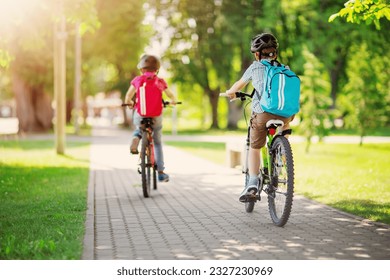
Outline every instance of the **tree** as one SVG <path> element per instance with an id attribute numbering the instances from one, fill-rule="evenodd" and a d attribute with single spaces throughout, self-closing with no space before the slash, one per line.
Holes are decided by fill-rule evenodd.
<path id="1" fill-rule="evenodd" d="M 340 107 L 345 109 L 345 121 L 347 127 L 357 128 L 360 136 L 360 145 L 363 145 L 363 137 L 366 136 L 369 130 L 373 130 L 389 123 L 390 117 L 389 111 L 390 101 L 390 93 L 389 89 L 390 81 L 390 72 L 388 68 L 389 60 L 389 56 L 381 57 L 377 56 L 372 58 L 368 51 L 369 47 L 366 43 L 354 46 L 352 56 L 358 57 L 355 59 L 351 59 L 348 71 L 349 82 L 345 85 L 345 94 L 340 100 Z"/>
<path id="2" fill-rule="evenodd" d="M 8 60 L 2 65 L 7 67 L 7 73 L 11 78 L 12 89 L 14 92 L 17 105 L 17 116 L 19 119 L 19 131 L 23 132 L 30 131 L 41 131 L 50 128 L 53 112 L 51 108 L 50 99 L 45 85 L 51 82 L 47 78 L 48 73 L 52 71 L 50 58 L 51 51 L 46 42 L 49 34 L 42 32 L 43 27 L 50 21 L 49 17 L 44 15 L 42 8 L 35 3 L 21 7 L 6 2 L 2 8 L 4 13 L 9 15 L 5 17 L 2 17 L 0 27 L 1 36 L 0 47 Z M 35 71 L 36 78 L 27 74 Z M 34 53 L 40 49 L 39 58 Z M 24 34 L 24 36 L 16 36 L 20 34 Z M 34 22 L 34 24 L 27 24 L 30 22 Z M 19 26 L 16 22 L 20 22 Z"/>
<path id="3" fill-rule="evenodd" d="M 141 25 L 144 17 L 143 1 L 135 0 L 124 1 L 120 0 L 107 1 L 103 0 L 97 0 L 96 5 L 97 13 L 100 24 L 100 28 L 96 32 L 88 34 L 85 40 L 84 45 L 83 56 L 87 62 L 84 67 L 86 78 L 85 84 L 88 88 L 89 93 L 94 90 L 107 92 L 117 90 L 121 92 L 123 99 L 132 78 L 139 73 L 136 66 L 143 49 L 147 42 L 146 38 L 148 33 L 145 26 Z M 96 76 L 93 76 L 98 72 L 110 73 L 103 78 L 100 83 L 96 83 Z M 123 111 L 125 123 L 127 121 L 125 107 Z"/>
<path id="4" fill-rule="evenodd" d="M 19 132 L 47 131 L 52 125 L 53 111 L 51 105 L 53 90 L 53 22 L 57 20 L 56 8 L 59 1 L 44 0 L 38 1 L 21 0 L 14 2 L 9 0 L 12 6 L 2 7 L 3 11 L 9 9 L 8 13 L 15 12 L 12 16 L 0 18 L 0 65 L 7 68 L 9 73 L 12 77 L 12 85 L 17 103 L 17 116 L 19 120 Z M 69 121 L 73 98 L 74 60 L 74 48 L 73 37 L 76 23 L 80 23 L 83 39 L 83 93 L 94 94 L 95 82 L 89 82 L 88 79 L 99 67 L 108 66 L 102 70 L 113 69 L 110 80 L 104 80 L 105 84 L 99 90 L 112 90 L 117 89 L 124 93 L 129 84 L 131 77 L 135 75 L 137 61 L 145 43 L 142 24 L 143 14 L 142 1 L 121 1 L 117 0 L 108 2 L 99 0 L 63 0 L 64 10 L 67 21 L 67 101 L 68 106 L 67 115 Z M 22 1 L 24 6 L 18 6 Z M 99 31 L 91 34 L 100 27 Z"/>
<path id="5" fill-rule="evenodd" d="M 346 18 L 347 23 L 348 22 L 360 24 L 361 22 L 365 22 L 367 25 L 374 24 L 377 29 L 381 29 L 381 19 L 386 18 L 389 22 L 390 18 L 390 5 L 387 0 L 348 0 L 344 5 L 345 7 L 341 9 L 338 13 L 332 14 L 329 18 L 329 22 L 332 22 L 338 17 Z"/>
<path id="6" fill-rule="evenodd" d="M 8 67 L 8 73 L 11 77 L 12 85 L 12 89 L 15 95 L 17 107 L 17 116 L 19 120 L 19 131 L 24 132 L 47 131 L 52 125 L 53 110 L 51 106 L 51 100 L 53 84 L 53 31 L 53 23 L 56 15 L 55 11 L 57 2 L 53 3 L 48 0 L 40 1 L 7 1 L 2 8 L 2 14 L 7 16 L 0 17 L 0 30 L 0 48 L 3 53 L 3 66 Z M 93 0 L 85 1 L 81 0 L 64 1 L 64 7 L 69 23 L 76 19 L 82 20 L 84 18 L 84 23 L 90 23 L 94 13 L 90 8 Z"/>
<path id="7" fill-rule="evenodd" d="M 167 51 L 166 56 L 170 62 L 174 82 L 200 86 L 209 101 L 212 116 L 211 127 L 216 128 L 220 127 L 218 110 L 219 106 L 219 92 L 226 89 L 234 81 L 239 78 L 240 73 L 249 66 L 252 60 L 249 50 L 250 39 L 254 34 L 255 25 L 262 9 L 263 1 L 257 0 L 233 1 L 209 1 L 205 0 L 199 1 L 161 1 L 149 0 L 150 6 L 156 9 L 156 17 L 163 17 L 168 19 L 172 36 L 170 46 Z M 236 128 L 242 105 L 237 103 L 229 103 L 228 128 Z M 203 107 L 203 103 L 196 105 Z"/>
<path id="8" fill-rule="evenodd" d="M 306 76 L 308 70 L 304 67 L 308 58 L 303 52 L 304 46 L 311 53 L 321 66 L 319 76 L 329 79 L 330 86 L 325 89 L 329 91 L 328 97 L 331 101 L 321 102 L 321 104 L 329 106 L 322 113 L 332 115 L 336 108 L 338 99 L 344 90 L 349 78 L 346 73 L 351 64 L 351 59 L 359 59 L 350 55 L 351 49 L 358 45 L 365 43 L 371 47 L 367 50 L 372 58 L 388 55 L 389 36 L 387 31 L 390 26 L 388 21 L 381 22 L 384 31 L 375 30 L 374 26 L 344 24 L 341 20 L 336 20 L 330 25 L 327 17 L 339 8 L 339 0 L 301 0 L 291 1 L 287 0 L 277 1 L 270 0 L 210 1 L 198 1 L 194 4 L 187 1 L 165 1 L 149 0 L 150 7 L 157 9 L 157 16 L 165 17 L 169 23 L 168 29 L 172 37 L 170 48 L 166 57 L 170 61 L 174 81 L 185 84 L 186 88 L 203 88 L 210 101 L 210 105 L 214 109 L 213 120 L 218 116 L 217 107 L 211 98 L 210 89 L 217 94 L 219 90 L 224 90 L 240 77 L 241 71 L 247 68 L 253 59 L 248 49 L 251 37 L 255 34 L 266 31 L 274 33 L 279 41 L 280 49 L 278 57 L 281 62 L 290 66 L 297 74 Z M 241 109 L 239 104 L 229 103 L 229 109 L 228 126 L 233 128 Z M 194 105 L 204 111 L 204 103 Z M 218 118 L 212 123 L 220 125 Z M 330 121 L 326 121 L 326 125 L 333 125 Z"/>
<path id="9" fill-rule="evenodd" d="M 301 133 L 306 137 L 306 152 L 309 152 L 311 141 L 313 136 L 318 135 L 320 140 L 327 135 L 329 129 L 332 125 L 331 118 L 329 112 L 329 106 L 331 103 L 331 99 L 329 96 L 329 91 L 330 85 L 329 78 L 325 73 L 323 64 L 304 46 L 303 54 L 305 59 L 304 70 L 304 74 L 301 78 L 302 82 L 301 111 L 299 115 L 301 119 L 300 126 L 299 126 Z"/>
<path id="10" fill-rule="evenodd" d="M 172 38 L 170 47 L 167 51 L 166 56 L 169 59 L 174 82 L 183 82 L 193 84 L 200 85 L 204 92 L 208 96 L 212 110 L 212 122 L 211 127 L 218 128 L 218 101 L 220 89 L 220 85 L 218 82 L 217 69 L 218 65 L 225 63 L 218 54 L 223 54 L 216 38 L 219 31 L 217 18 L 220 9 L 220 5 L 209 1 L 204 0 L 200 1 L 166 1 L 166 5 L 158 1 L 150 1 L 152 7 L 156 7 L 156 15 L 168 18 L 170 25 L 173 29 L 174 34 Z M 189 95 L 188 99 L 192 99 Z M 171 15 L 169 18 L 168 13 Z"/>

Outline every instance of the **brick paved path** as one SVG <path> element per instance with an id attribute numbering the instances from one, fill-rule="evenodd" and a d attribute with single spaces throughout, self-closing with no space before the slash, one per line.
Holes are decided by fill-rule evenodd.
<path id="1" fill-rule="evenodd" d="M 279 260 L 301 259 L 390 259 L 390 227 L 382 224 L 372 223 L 341 212 L 298 196 L 294 198 L 293 213 L 284 229 L 274 226 L 270 219 L 265 198 L 257 204 L 253 213 L 246 213 L 243 205 L 238 200 L 238 195 L 241 191 L 243 178 L 239 171 L 214 164 L 168 146 L 164 146 L 167 170 L 171 177 L 170 182 L 159 184 L 157 191 L 152 191 L 152 198 L 143 198 L 139 175 L 136 170 L 138 157 L 129 155 L 128 148 L 131 133 L 107 128 L 95 129 L 91 151 L 91 165 L 89 189 L 88 212 L 83 259 L 223 259 L 266 259 Z"/>

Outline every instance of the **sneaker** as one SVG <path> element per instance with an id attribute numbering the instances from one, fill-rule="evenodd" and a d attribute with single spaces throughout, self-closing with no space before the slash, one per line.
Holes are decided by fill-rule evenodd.
<path id="1" fill-rule="evenodd" d="M 256 196 L 256 192 L 257 194 L 258 189 L 257 185 L 249 185 L 247 186 L 246 186 L 240 195 L 239 200 L 241 202 L 246 202 L 253 201 L 257 199 Z"/>
<path id="2" fill-rule="evenodd" d="M 169 175 L 162 172 L 160 173 L 158 173 L 158 178 L 159 182 L 168 182 L 169 180 Z"/>
<path id="3" fill-rule="evenodd" d="M 140 138 L 135 136 L 136 137 L 133 137 L 130 147 L 130 153 L 133 154 L 138 154 L 138 143 L 139 145 Z"/>

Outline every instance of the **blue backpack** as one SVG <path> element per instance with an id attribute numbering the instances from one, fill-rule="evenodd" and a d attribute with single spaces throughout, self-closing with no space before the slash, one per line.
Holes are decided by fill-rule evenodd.
<path id="1" fill-rule="evenodd" d="M 293 71 L 276 61 L 270 62 L 266 60 L 262 60 L 261 63 L 265 65 L 264 86 L 260 101 L 261 108 L 266 112 L 284 117 L 289 117 L 299 112 L 300 106 L 300 79 Z"/>

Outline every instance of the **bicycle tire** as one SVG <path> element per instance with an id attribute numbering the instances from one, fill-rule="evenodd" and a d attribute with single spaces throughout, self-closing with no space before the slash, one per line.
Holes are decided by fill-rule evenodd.
<path id="1" fill-rule="evenodd" d="M 290 216 L 293 201 L 294 183 L 294 165 L 292 152 L 290 142 L 283 136 L 278 136 L 273 139 L 271 150 L 271 177 L 270 188 L 273 188 L 268 193 L 268 203 L 270 215 L 273 222 L 276 226 L 283 227 L 287 222 Z"/>
<path id="2" fill-rule="evenodd" d="M 157 190 L 157 170 L 155 165 L 153 168 L 153 189 L 156 190 Z"/>
<path id="3" fill-rule="evenodd" d="M 150 158 L 150 148 L 149 143 L 148 136 L 147 132 L 143 132 L 142 138 L 141 153 L 141 172 L 142 184 L 143 196 L 146 198 L 150 196 L 151 171 Z"/>
<path id="4" fill-rule="evenodd" d="M 250 202 L 245 202 L 245 209 L 247 213 L 249 213 L 253 212 L 255 204 L 255 201 L 248 201 Z M 245 183 L 244 187 L 247 186 L 249 179 L 249 175 L 248 170 L 245 174 Z"/>

